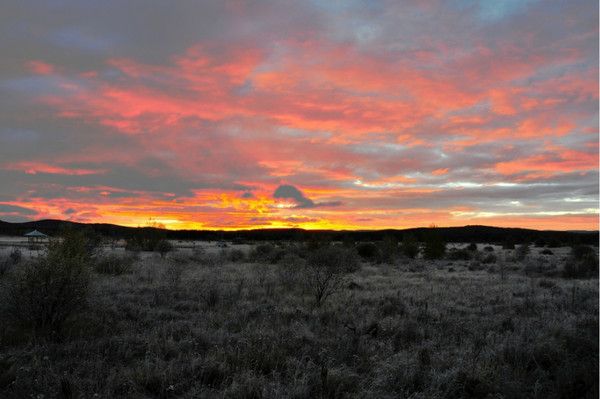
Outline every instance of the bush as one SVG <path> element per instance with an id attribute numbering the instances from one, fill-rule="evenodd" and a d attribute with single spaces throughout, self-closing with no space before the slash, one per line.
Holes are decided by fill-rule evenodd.
<path id="1" fill-rule="evenodd" d="M 173 251 L 174 248 L 170 241 L 169 241 L 165 239 L 162 239 L 157 242 L 156 243 L 153 249 L 154 251 L 159 252 L 159 253 L 162 259 L 165 255 L 169 252 Z"/>
<path id="2" fill-rule="evenodd" d="M 157 246 L 165 244 L 161 242 L 166 241 L 166 236 L 164 232 L 158 229 L 150 227 L 146 227 L 138 230 L 136 234 L 126 239 L 125 249 L 132 251 L 158 251 Z"/>
<path id="3" fill-rule="evenodd" d="M 483 250 L 486 252 L 494 252 L 494 248 L 491 246 L 485 246 Z"/>
<path id="4" fill-rule="evenodd" d="M 497 259 L 497 258 L 493 253 L 489 253 L 481 259 L 481 262 L 484 264 L 496 263 Z"/>
<path id="5" fill-rule="evenodd" d="M 408 235 L 404 237 L 401 247 L 401 252 L 409 258 L 414 259 L 418 255 L 420 250 L 418 243 L 413 235 Z"/>
<path id="6" fill-rule="evenodd" d="M 540 254 L 545 255 L 553 255 L 553 251 L 552 250 L 545 248 L 547 249 L 545 249 L 540 252 Z"/>
<path id="7" fill-rule="evenodd" d="M 599 273 L 598 257 L 593 249 L 591 250 L 593 251 L 582 254 L 577 252 L 574 254 L 568 259 L 563 271 L 563 277 L 568 278 L 590 278 L 597 277 Z"/>
<path id="8" fill-rule="evenodd" d="M 227 254 L 227 259 L 232 262 L 242 262 L 245 260 L 246 256 L 244 252 L 240 249 L 231 249 Z"/>
<path id="9" fill-rule="evenodd" d="M 117 275 L 127 274 L 131 273 L 133 264 L 136 258 L 132 256 L 121 256 L 113 254 L 107 254 L 96 259 L 94 266 L 94 270 L 98 273 L 102 274 Z"/>
<path id="10" fill-rule="evenodd" d="M 507 249 L 511 250 L 515 249 L 515 244 L 512 242 L 508 242 L 503 243 L 502 247 L 503 249 Z"/>
<path id="11" fill-rule="evenodd" d="M 344 285 L 345 281 L 344 277 L 346 273 L 357 270 L 359 266 L 355 256 L 352 252 L 345 248 L 339 247 L 330 246 L 318 248 L 308 255 L 304 275 L 306 287 L 312 294 L 315 300 L 315 305 L 320 306 L 329 297 L 341 289 Z"/>
<path id="12" fill-rule="evenodd" d="M 448 252 L 447 257 L 450 260 L 469 260 L 473 257 L 472 256 L 471 252 L 465 249 L 453 249 Z"/>
<path id="13" fill-rule="evenodd" d="M 12 264 L 15 265 L 19 263 L 21 261 L 22 257 L 22 252 L 17 248 L 13 248 L 13 249 L 9 255 L 9 258 Z"/>
<path id="14" fill-rule="evenodd" d="M 468 270 L 471 271 L 480 271 L 485 269 L 485 267 L 481 265 L 480 261 L 474 260 L 470 262 L 470 263 L 468 266 Z"/>
<path id="15" fill-rule="evenodd" d="M 10 277 L 4 292 L 4 313 L 8 320 L 30 329 L 35 334 L 59 334 L 68 319 L 85 307 L 89 289 L 90 279 L 89 266 L 91 262 L 90 252 L 86 246 L 86 239 L 82 234 L 70 232 L 61 240 L 54 240 L 49 243 L 47 255 L 34 262 L 28 262 L 16 270 Z"/>
<path id="16" fill-rule="evenodd" d="M 571 248 L 571 252 L 570 255 L 576 260 L 582 260 L 590 256 L 595 255 L 595 251 L 592 247 L 584 245 L 576 245 Z"/>
<path id="17" fill-rule="evenodd" d="M 5 275 L 16 265 L 21 262 L 22 257 L 22 253 L 18 248 L 14 248 L 9 255 L 5 258 L 0 260 L 0 277 Z"/>
<path id="18" fill-rule="evenodd" d="M 252 250 L 249 256 L 250 259 L 255 262 L 261 262 L 274 264 L 278 262 L 283 258 L 285 254 L 285 249 L 277 248 L 270 244 L 259 244 Z"/>
<path id="19" fill-rule="evenodd" d="M 443 257 L 445 253 L 446 248 L 445 244 L 437 232 L 433 232 L 427 235 L 424 249 L 423 254 L 426 259 L 439 259 Z"/>
<path id="20" fill-rule="evenodd" d="M 296 282 L 301 274 L 301 271 L 305 264 L 305 260 L 298 256 L 290 253 L 285 255 L 281 261 L 279 266 L 277 267 L 276 272 L 282 285 L 287 288 L 291 288 Z"/>
<path id="21" fill-rule="evenodd" d="M 358 254 L 362 259 L 367 260 L 375 260 L 379 255 L 379 250 L 377 246 L 373 243 L 369 242 L 361 242 L 356 246 L 356 250 Z"/>
<path id="22" fill-rule="evenodd" d="M 530 253 L 530 249 L 528 244 L 522 244 L 516 249 L 515 256 L 516 259 L 521 261 L 525 259 L 528 254 Z"/>
<path id="23" fill-rule="evenodd" d="M 473 242 L 469 244 L 466 249 L 469 251 L 477 251 L 478 249 L 477 244 Z"/>
<path id="24" fill-rule="evenodd" d="M 399 252 L 398 245 L 398 241 L 393 237 L 386 237 L 378 244 L 378 252 L 379 256 L 378 261 L 380 263 L 392 264 L 396 258 Z"/>

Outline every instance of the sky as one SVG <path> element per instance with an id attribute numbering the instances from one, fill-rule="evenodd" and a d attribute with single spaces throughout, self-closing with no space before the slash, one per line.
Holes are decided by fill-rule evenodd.
<path id="1" fill-rule="evenodd" d="M 0 219 L 13 222 L 48 218 L 138 226 L 159 222 L 172 229 L 241 229 L 275 227 L 370 229 L 439 226 L 487 225 L 564 230 L 597 230 L 599 210 L 598 125 L 598 2 L 594 0 L 426 0 L 422 1 L 338 0 L 275 1 L 7 0 L 0 7 Z"/>

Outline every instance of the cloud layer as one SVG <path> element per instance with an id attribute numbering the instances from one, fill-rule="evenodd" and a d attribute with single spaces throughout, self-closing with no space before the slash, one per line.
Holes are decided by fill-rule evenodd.
<path id="1" fill-rule="evenodd" d="M 248 228 L 282 226 L 317 228 L 372 228 L 477 224 L 562 229 L 598 229 L 598 3 L 593 1 L 548 2 L 538 1 L 428 1 L 413 3 L 380 1 L 316 2 L 187 2 L 174 5 L 110 1 L 95 3 L 74 1 L 8 1 L 0 6 L 0 47 L 5 61 L 0 66 L 0 220 L 56 218 L 138 225 L 152 217 L 172 228 Z"/>

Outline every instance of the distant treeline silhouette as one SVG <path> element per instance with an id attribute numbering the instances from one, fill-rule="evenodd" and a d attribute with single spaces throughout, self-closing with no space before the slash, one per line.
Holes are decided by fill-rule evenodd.
<path id="1" fill-rule="evenodd" d="M 598 231 L 554 231 L 484 226 L 477 225 L 460 227 L 423 227 L 398 230 L 394 229 L 376 230 L 346 230 L 342 231 L 326 230 L 307 230 L 296 228 L 243 230 L 233 231 L 195 230 L 169 230 L 152 227 L 128 227 L 110 224 L 92 224 L 58 220 L 42 220 L 18 223 L 0 221 L 0 235 L 18 236 L 35 229 L 39 230 L 51 236 L 60 234 L 65 229 L 79 230 L 84 229 L 111 238 L 129 238 L 152 231 L 160 232 L 163 237 L 174 240 L 195 240 L 214 241 L 218 240 L 237 241 L 301 241 L 316 240 L 339 241 L 380 241 L 390 237 L 402 242 L 404 237 L 411 236 L 422 242 L 434 230 L 446 242 L 509 243 L 529 242 L 541 246 L 552 246 L 582 244 L 598 246 L 599 236 Z"/>

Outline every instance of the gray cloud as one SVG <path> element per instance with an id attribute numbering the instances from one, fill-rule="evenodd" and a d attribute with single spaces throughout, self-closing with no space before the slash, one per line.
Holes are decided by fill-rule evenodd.
<path id="1" fill-rule="evenodd" d="M 310 199 L 304 196 L 302 192 L 295 187 L 291 185 L 280 185 L 273 194 L 273 198 L 278 199 L 289 199 L 293 200 L 296 204 L 296 208 L 311 208 L 315 207 L 315 203 Z"/>

